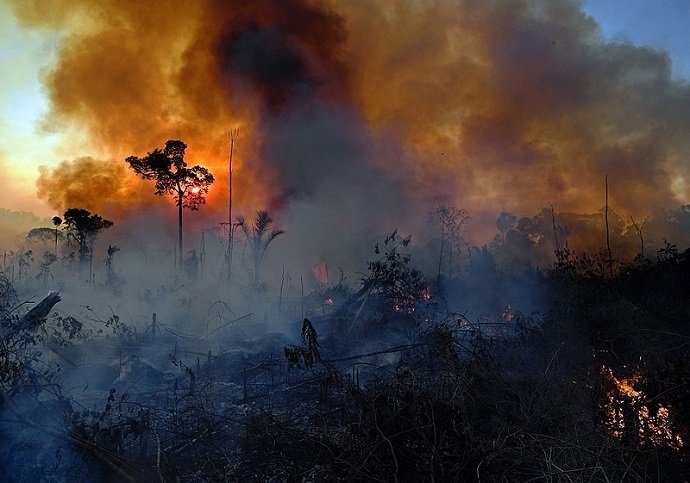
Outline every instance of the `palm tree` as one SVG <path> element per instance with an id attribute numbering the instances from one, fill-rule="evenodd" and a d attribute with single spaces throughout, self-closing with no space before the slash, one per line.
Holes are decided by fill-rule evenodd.
<path id="1" fill-rule="evenodd" d="M 255 217 L 250 224 L 242 217 L 237 217 L 237 223 L 242 229 L 250 248 L 254 269 L 254 284 L 258 287 L 260 280 L 260 266 L 269 245 L 275 238 L 284 233 L 284 230 L 271 230 L 273 220 L 266 211 L 257 211 Z"/>

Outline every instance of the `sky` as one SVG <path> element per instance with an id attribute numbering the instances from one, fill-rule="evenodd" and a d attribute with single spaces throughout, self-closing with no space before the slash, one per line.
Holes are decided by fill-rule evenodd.
<path id="1" fill-rule="evenodd" d="M 59 136 L 41 132 L 39 126 L 42 115 L 47 111 L 48 102 L 41 85 L 40 73 L 54 58 L 56 39 L 19 27 L 6 2 L 0 2 L 0 70 L 3 74 L 0 83 L 0 166 L 5 174 L 5 185 L 0 194 L 0 207 L 21 211 L 46 211 L 47 207 L 35 197 L 35 182 L 38 165 L 55 162 L 55 150 Z"/>
<path id="2" fill-rule="evenodd" d="M 352 36 L 345 55 L 350 57 L 346 62 L 342 59 L 324 60 L 327 64 L 307 67 L 317 69 L 308 74 L 316 79 L 313 89 L 320 89 L 325 85 L 323 97 L 331 96 L 340 99 L 350 96 L 335 92 L 344 88 L 318 69 L 327 68 L 348 70 L 344 63 L 358 61 L 359 65 L 377 61 L 379 66 L 368 66 L 367 75 L 376 78 L 376 69 L 381 70 L 383 82 L 387 81 L 385 69 L 389 67 L 399 85 L 381 89 L 366 84 L 367 79 L 358 78 L 359 73 L 348 73 L 348 82 L 358 87 L 351 89 L 356 107 L 345 109 L 339 104 L 337 116 L 333 114 L 333 105 L 324 102 L 322 106 L 308 113 L 295 110 L 288 117 L 280 104 L 285 100 L 264 89 L 265 105 L 260 108 L 263 116 L 259 126 L 244 123 L 245 133 L 250 132 L 252 136 L 246 135 L 240 144 L 240 158 L 248 158 L 252 155 L 271 158 L 269 169 L 260 174 L 270 179 L 268 184 L 286 180 L 290 186 L 284 187 L 281 197 L 292 197 L 295 206 L 303 203 L 307 195 L 318 197 L 321 189 L 335 181 L 329 181 L 329 176 L 342 180 L 348 173 L 338 171 L 339 164 L 335 162 L 325 166 L 316 157 L 303 166 L 288 171 L 281 171 L 291 160 L 282 158 L 293 149 L 295 156 L 308 157 L 301 152 L 297 153 L 291 141 L 296 136 L 304 136 L 303 143 L 321 151 L 330 149 L 329 139 L 333 138 L 343 151 L 335 154 L 335 160 L 340 156 L 346 159 L 354 154 L 366 153 L 375 157 L 383 150 L 387 156 L 398 155 L 414 170 L 418 163 L 413 152 L 425 149 L 427 158 L 433 153 L 434 160 L 428 163 L 436 168 L 443 167 L 450 155 L 446 149 L 437 147 L 454 141 L 447 132 L 456 119 L 462 120 L 468 115 L 460 110 L 445 114 L 438 98 L 433 96 L 433 82 L 441 81 L 415 78 L 420 71 L 444 68 L 442 59 L 428 59 L 435 50 L 434 43 L 440 41 L 437 33 L 430 28 L 434 21 L 443 22 L 444 15 L 429 8 L 425 15 L 429 17 L 418 21 L 429 30 L 421 36 L 414 25 L 407 25 L 406 9 L 411 6 L 401 6 L 399 11 L 388 12 L 379 19 L 376 15 L 361 18 L 355 7 L 357 2 L 343 4 L 344 16 L 349 19 L 360 19 L 361 23 L 370 25 L 388 20 L 391 15 L 401 24 L 396 29 L 400 32 L 409 31 L 419 39 L 429 37 L 428 46 L 419 41 L 412 43 L 401 38 L 393 38 L 395 31 L 381 33 L 361 32 Z M 89 85 L 91 80 L 78 77 L 79 71 L 73 69 L 71 78 L 69 66 L 88 69 L 87 60 L 93 61 L 81 41 L 88 38 L 89 30 L 78 22 L 81 8 L 89 2 L 75 2 L 76 7 L 66 7 L 74 16 L 66 19 L 59 15 L 49 20 L 42 18 L 40 11 L 30 11 L 31 7 L 23 7 L 21 24 L 14 16 L 9 0 L 0 0 L 0 71 L 4 73 L 0 81 L 0 166 L 4 174 L 3 188 L 0 192 L 0 207 L 20 211 L 30 211 L 43 216 L 52 216 L 61 202 L 49 199 L 51 186 L 58 186 L 59 178 L 53 170 L 59 166 L 77 168 L 85 163 L 97 163 L 109 155 L 118 160 L 129 154 L 143 154 L 147 146 L 154 147 L 149 139 L 142 140 L 139 147 L 133 140 L 128 147 L 99 151 L 98 135 L 105 135 L 107 130 L 116 130 L 116 120 L 107 118 L 105 113 L 109 110 L 95 105 L 94 98 L 108 96 L 97 90 L 112 85 L 105 81 L 103 85 Z M 605 41 L 617 44 L 631 43 L 636 46 L 646 46 L 666 52 L 672 61 L 672 78 L 680 85 L 690 81 L 690 1 L 678 0 L 653 1 L 649 0 L 588 0 L 580 3 L 580 7 L 595 20 L 601 29 Z M 530 193 L 529 180 L 525 180 L 523 185 L 515 186 L 510 175 L 503 176 L 495 170 L 514 163 L 527 156 L 537 164 L 540 158 L 543 140 L 533 139 L 530 132 L 514 132 L 520 123 L 519 116 L 504 118 L 499 111 L 493 112 L 490 107 L 478 104 L 474 107 L 477 113 L 463 128 L 463 134 L 475 136 L 479 141 L 467 148 L 463 147 L 456 149 L 457 156 L 473 156 L 490 160 L 485 171 L 469 167 L 473 186 L 484 189 L 483 193 L 469 194 L 463 201 L 471 205 L 488 198 L 493 203 L 491 207 L 498 210 L 509 207 L 511 200 L 525 199 L 525 193 Z M 242 48 L 247 49 L 242 55 L 250 56 L 265 53 L 251 43 L 259 40 L 271 42 L 272 31 L 261 32 L 262 37 L 241 39 L 242 43 L 233 44 L 226 53 L 229 58 L 235 55 L 230 66 L 236 70 L 248 69 L 243 79 L 232 83 L 233 95 L 248 92 L 247 82 L 259 85 L 264 75 L 273 75 L 268 65 L 252 70 L 245 65 L 243 58 L 236 55 L 236 49 Z M 427 117 L 426 109 L 410 105 L 406 112 L 395 106 L 408 104 L 409 92 L 415 92 L 415 86 L 430 91 L 424 95 L 430 99 L 424 101 L 443 125 L 417 136 L 414 129 L 400 125 L 412 125 L 416 119 Z M 404 180 L 395 179 L 396 174 L 390 174 L 390 167 L 374 163 L 375 166 L 358 166 L 365 178 L 379 176 L 381 168 L 389 171 L 392 186 L 402 185 L 401 192 L 409 188 Z M 168 121 L 191 111 L 190 105 L 179 105 L 160 107 L 160 117 Z M 467 91 L 457 95 L 469 103 L 476 102 L 477 95 L 472 91 L 482 89 L 482 76 L 478 70 L 477 79 L 467 81 Z M 247 203 L 263 203 L 273 207 L 281 207 L 276 197 L 247 194 Z M 257 106 L 233 101 L 233 106 L 243 119 L 258 110 Z M 497 153 L 483 149 L 482 143 L 496 145 L 519 136 L 519 146 L 514 149 L 510 146 L 496 147 Z M 316 49 L 317 54 L 325 58 L 332 54 L 344 55 L 337 49 L 344 49 L 336 42 L 334 47 L 326 45 Z M 496 98 L 505 99 L 504 94 L 516 97 L 511 102 L 515 102 L 522 97 L 529 98 L 531 94 L 517 93 L 510 91 L 516 87 L 509 85 L 496 87 L 506 91 Z M 437 173 L 414 173 L 426 185 L 441 184 Z M 160 21 L 156 28 L 161 30 L 157 35 L 166 35 L 177 28 L 174 20 Z M 84 100 L 66 95 L 65 85 L 75 85 L 84 90 L 86 96 Z M 221 139 L 215 148 L 207 152 L 194 153 L 199 157 L 216 156 L 223 151 Z M 548 174 L 546 183 L 552 182 L 554 186 L 553 192 L 568 191 L 557 175 L 551 182 Z M 296 60 L 291 52 L 271 51 L 270 55 L 286 55 L 284 67 L 292 68 L 290 62 Z M 140 55 L 146 63 L 155 52 L 141 52 L 126 45 L 128 54 Z M 304 174 L 320 170 L 325 170 L 319 174 L 323 179 L 310 185 Z M 511 69 L 513 64 L 500 55 L 492 60 L 500 68 Z M 45 167 L 42 179 L 43 194 L 39 200 L 36 187 L 40 166 Z M 203 66 L 206 61 L 203 52 L 196 58 L 187 57 L 183 60 L 193 67 L 195 62 Z M 607 156 L 626 155 L 626 146 L 615 146 L 611 154 L 601 154 L 603 162 Z M 397 136 L 403 136 L 413 146 L 409 149 L 395 147 Z M 203 21 L 202 14 L 192 6 L 183 15 Z M 54 110 L 60 115 L 46 121 L 51 105 L 49 99 L 50 95 L 53 101 L 58 103 Z M 510 183 L 516 190 L 512 198 L 502 195 L 501 190 Z M 674 190 L 681 194 L 686 188 L 684 179 L 678 176 Z M 299 134 L 279 127 L 280 122 L 300 127 Z M 161 61 L 153 66 L 163 73 L 174 67 Z M 152 97 L 141 97 L 142 102 L 155 102 L 159 94 L 154 85 Z M 574 32 L 588 28 L 574 20 L 568 27 Z M 289 34 L 299 39 L 295 42 L 307 42 L 311 30 L 303 34 Z M 205 47 L 203 38 L 199 38 L 189 45 L 200 50 Z M 496 118 L 494 125 L 488 128 L 482 124 L 485 116 Z M 407 57 L 415 58 L 420 67 L 405 67 Z M 507 152 L 509 160 L 502 165 L 493 159 Z M 499 42 L 501 32 L 489 34 L 487 42 Z M 274 145 L 266 147 L 260 147 L 268 132 Z M 124 134 L 133 135 L 147 132 L 146 124 L 142 122 L 142 128 Z M 120 173 L 113 171 L 106 175 L 99 174 L 99 180 L 114 178 Z M 380 203 L 393 203 L 407 195 L 398 194 Z M 348 126 L 345 142 L 333 134 L 343 131 L 344 126 Z M 659 58 L 650 59 L 636 51 L 641 57 L 636 62 L 658 62 Z M 621 119 L 611 120 L 623 130 L 626 116 L 622 114 Z M 449 193 L 460 191 L 467 186 L 460 184 L 445 190 Z M 379 37 L 389 44 L 386 48 L 376 49 Z M 405 58 L 398 59 L 390 54 L 397 49 L 405 54 Z M 288 78 L 284 91 L 293 93 L 294 86 Z M 473 49 L 479 31 L 475 38 L 462 39 Z M 120 66 L 115 58 L 112 63 L 113 69 L 128 69 L 127 65 Z M 551 126 L 548 114 L 544 119 L 540 130 Z M 210 103 L 204 107 L 213 115 L 217 106 Z M 61 56 L 61 48 L 67 42 L 69 55 Z M 529 48 L 535 47 L 524 36 L 515 38 L 524 41 Z M 331 34 L 337 38 L 339 33 L 336 21 Z M 350 200 L 332 200 L 334 204 L 354 203 Z M 633 51 L 617 49 L 624 53 L 616 52 L 622 58 Z M 581 199 L 581 194 L 574 192 L 567 195 L 574 199 Z M 15 2 L 19 5 L 37 5 L 41 2 Z M 178 88 L 173 82 L 159 90 Z M 409 115 L 409 119 L 404 119 L 398 124 L 389 122 Z M 650 147 L 650 156 L 656 155 L 658 147 Z M 451 25 L 444 27 L 449 35 L 454 35 Z M 438 1 L 439 5 L 452 6 L 453 2 Z M 78 24 L 78 35 L 74 36 L 71 28 Z M 322 140 L 315 145 L 310 133 Z M 185 132 L 194 132 L 194 126 L 192 122 Z M 325 15 L 324 21 L 332 20 L 326 12 L 316 15 Z M 502 186 L 490 186 L 497 179 L 501 182 Z M 137 86 L 125 85 L 122 89 L 137 89 Z M 194 33 L 181 32 L 180 36 L 190 35 L 193 39 Z M 549 203 L 548 193 L 540 202 Z M 191 78 L 203 86 L 205 80 Z M 221 34 L 210 29 L 209 36 Z M 228 119 L 222 115 L 214 113 L 218 119 Z M 486 55 L 496 55 L 495 51 L 488 50 Z M 195 102 L 204 99 L 197 97 L 188 101 Z M 521 52 L 516 51 L 510 54 L 520 57 Z M 461 177 L 466 170 L 452 175 Z M 365 57 L 358 57 L 362 51 L 367 51 Z M 557 100 L 554 105 L 557 110 L 561 101 Z M 46 79 L 50 79 L 50 88 L 46 87 Z M 453 71 L 448 74 L 453 78 L 457 73 Z M 558 21 L 557 13 L 550 12 L 554 17 Z M 582 116 L 594 115 L 585 111 Z M 119 187 L 115 187 L 112 192 L 119 192 Z M 124 21 L 137 22 L 126 17 Z M 470 24 L 469 29 L 480 28 Z M 296 96 L 302 99 L 302 93 L 298 92 Z M 328 175 L 328 169 L 337 174 Z M 207 4 L 214 4 L 214 0 L 208 0 Z M 133 116 L 138 116 L 137 112 L 132 110 Z M 310 206 L 310 212 L 318 209 Z M 251 171 L 251 166 L 247 165 L 246 170 Z M 481 61 L 473 65 L 482 66 Z M 559 45 L 554 38 L 553 45 Z M 188 134 L 193 140 L 195 134 Z M 513 106 L 519 111 L 521 106 Z M 372 100 L 375 92 L 377 99 Z M 501 15 L 494 12 L 490 15 Z M 520 0 L 512 2 L 518 4 Z"/>
<path id="3" fill-rule="evenodd" d="M 669 52 L 673 62 L 673 74 L 676 78 L 690 80 L 690 1 L 684 0 L 587 0 L 584 4 L 584 11 L 596 19 L 608 40 L 613 41 L 630 41 L 636 44 L 649 46 Z"/>

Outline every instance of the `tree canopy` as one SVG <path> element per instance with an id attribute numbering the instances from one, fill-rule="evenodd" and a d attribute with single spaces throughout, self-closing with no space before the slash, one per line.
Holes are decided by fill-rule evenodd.
<path id="1" fill-rule="evenodd" d="M 198 210 L 201 204 L 205 204 L 205 196 L 214 181 L 214 177 L 206 167 L 198 166 L 188 167 L 184 159 L 185 152 L 187 145 L 179 140 L 168 140 L 163 149 L 156 149 L 150 152 L 145 157 L 129 156 L 125 160 L 133 171 L 145 179 L 155 181 L 155 194 L 159 196 L 168 195 L 173 196 L 178 207 L 178 225 L 179 251 L 178 255 L 181 266 L 183 258 L 183 208 Z"/>
<path id="2" fill-rule="evenodd" d="M 85 209 L 77 208 L 70 208 L 64 212 L 64 222 L 69 235 L 77 242 L 79 249 L 80 261 L 83 262 L 87 260 L 90 252 L 90 247 L 99 232 L 110 227 L 114 224 L 113 221 L 102 218 L 100 215 L 94 214 Z"/>
<path id="3" fill-rule="evenodd" d="M 185 152 L 187 145 L 179 140 L 167 140 L 165 148 L 153 150 L 143 157 L 129 156 L 126 160 L 132 170 L 143 178 L 155 181 L 155 194 L 160 196 L 169 195 L 176 197 L 176 204 L 192 210 L 197 210 L 199 206 L 205 203 L 205 195 L 214 181 L 214 177 L 207 168 L 200 166 L 189 167 L 184 159 Z"/>
<path id="4" fill-rule="evenodd" d="M 45 243 L 51 242 L 55 239 L 56 235 L 54 228 L 40 227 L 38 228 L 34 228 L 29 231 L 26 237 L 29 240 L 37 241 Z"/>

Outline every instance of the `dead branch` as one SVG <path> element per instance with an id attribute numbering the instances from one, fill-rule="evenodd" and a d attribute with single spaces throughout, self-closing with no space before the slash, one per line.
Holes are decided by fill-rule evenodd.
<path id="1" fill-rule="evenodd" d="M 44 299 L 35 306 L 20 319 L 20 325 L 25 326 L 32 330 L 37 329 L 45 320 L 52 309 L 61 299 L 58 292 L 50 292 Z"/>

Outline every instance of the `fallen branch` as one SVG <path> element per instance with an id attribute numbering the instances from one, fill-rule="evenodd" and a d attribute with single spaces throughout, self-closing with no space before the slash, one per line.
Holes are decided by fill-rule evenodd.
<path id="1" fill-rule="evenodd" d="M 204 336 L 202 336 L 199 340 L 199 341 L 203 340 L 207 338 L 211 335 L 228 326 L 234 323 L 251 316 L 253 314 L 249 313 L 244 315 L 230 321 L 218 327 Z"/>
<path id="2" fill-rule="evenodd" d="M 35 306 L 20 319 L 20 326 L 25 326 L 32 330 L 37 329 L 45 320 L 52 309 L 61 299 L 58 292 L 50 292 L 44 299 Z"/>
<path id="3" fill-rule="evenodd" d="M 334 363 L 335 362 L 342 362 L 361 358 L 378 355 L 399 352 L 416 348 L 428 345 L 420 343 L 418 344 L 411 344 L 374 352 L 341 358 L 328 360 L 324 360 L 324 362 Z"/>

